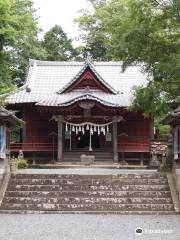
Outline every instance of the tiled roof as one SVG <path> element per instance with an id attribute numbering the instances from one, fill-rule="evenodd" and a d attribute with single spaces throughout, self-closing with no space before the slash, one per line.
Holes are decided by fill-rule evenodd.
<path id="1" fill-rule="evenodd" d="M 36 103 L 37 105 L 48 106 L 66 106 L 72 102 L 83 99 L 92 99 L 100 102 L 105 105 L 110 106 L 121 106 L 125 107 L 130 105 L 132 98 L 132 90 L 134 86 L 139 86 L 147 84 L 147 76 L 140 71 L 140 66 L 130 66 L 122 73 L 122 62 L 95 62 L 91 65 L 99 79 L 115 93 L 113 94 L 106 93 L 99 91 L 90 91 L 89 93 L 81 91 L 75 91 L 68 93 L 61 93 L 63 89 L 69 85 L 78 75 L 82 71 L 87 64 L 83 62 L 54 62 L 34 60 L 30 60 L 29 69 L 25 85 L 15 92 L 10 94 L 7 98 L 7 102 L 10 104 L 23 103 Z"/>
<path id="2" fill-rule="evenodd" d="M 6 110 L 4 107 L 0 106 L 0 118 L 1 122 L 7 123 L 11 125 L 17 125 L 15 124 L 21 125 L 25 123 L 20 119 L 15 116 L 14 112 Z"/>

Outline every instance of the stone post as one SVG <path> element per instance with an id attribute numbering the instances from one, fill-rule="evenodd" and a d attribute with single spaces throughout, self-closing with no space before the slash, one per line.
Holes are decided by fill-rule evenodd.
<path id="1" fill-rule="evenodd" d="M 113 117 L 113 157 L 114 163 L 118 163 L 119 162 L 118 155 L 118 143 L 117 128 L 117 121 L 118 123 L 117 117 Z"/>
<path id="2" fill-rule="evenodd" d="M 169 135 L 168 146 L 168 151 L 166 161 L 166 169 L 170 171 L 171 171 L 174 163 L 174 154 L 173 149 L 174 151 L 173 140 L 173 135 L 171 131 Z"/>

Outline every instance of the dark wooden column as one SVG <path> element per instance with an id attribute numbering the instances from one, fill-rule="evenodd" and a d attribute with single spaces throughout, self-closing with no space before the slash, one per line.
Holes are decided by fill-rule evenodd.
<path id="1" fill-rule="evenodd" d="M 118 155 L 118 143 L 117 128 L 117 121 L 118 123 L 117 117 L 113 117 L 113 157 L 114 163 L 118 163 L 119 162 Z"/>
<path id="2" fill-rule="evenodd" d="M 63 160 L 63 117 L 61 116 L 57 116 L 58 132 L 58 149 L 57 160 L 58 162 L 62 162 Z"/>

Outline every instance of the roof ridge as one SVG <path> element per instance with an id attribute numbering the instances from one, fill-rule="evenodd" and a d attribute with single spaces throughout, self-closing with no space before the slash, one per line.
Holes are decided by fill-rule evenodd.
<path id="1" fill-rule="evenodd" d="M 54 65 L 52 66 L 57 65 L 83 65 L 86 63 L 83 61 L 55 61 L 41 60 L 31 59 L 29 61 L 31 66 L 32 65 L 33 65 L 35 61 L 37 65 L 37 66 L 48 65 L 46 66 L 50 65 Z M 115 65 L 120 66 L 124 63 L 121 61 L 93 61 L 93 65 L 103 66 L 104 65 Z"/>

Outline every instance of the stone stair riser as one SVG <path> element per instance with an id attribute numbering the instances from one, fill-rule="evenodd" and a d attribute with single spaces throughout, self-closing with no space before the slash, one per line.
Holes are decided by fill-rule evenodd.
<path id="1" fill-rule="evenodd" d="M 31 185 L 39 184 L 38 185 L 62 185 L 94 185 L 118 185 L 116 184 L 123 185 L 128 185 L 126 184 L 133 185 L 155 185 L 153 184 L 161 185 L 168 184 L 167 179 L 135 179 L 129 178 L 131 179 L 121 179 L 101 180 L 96 180 L 92 179 L 86 180 L 78 180 L 58 179 L 11 179 L 10 184 L 14 185 L 18 184 Z"/>
<path id="2" fill-rule="evenodd" d="M 75 185 L 65 185 L 61 186 L 57 185 L 11 185 L 6 189 L 9 191 L 15 190 L 20 191 L 47 191 L 50 189 L 56 191 L 64 191 L 62 190 L 69 191 L 99 191 L 97 190 L 104 191 L 117 191 L 121 190 L 126 191 L 163 191 L 168 191 L 169 189 L 170 188 L 166 185 L 121 185 L 123 186 L 119 185 L 110 186 L 112 185 L 106 186 L 95 186 L 89 185 L 91 186 Z"/>
<path id="3" fill-rule="evenodd" d="M 170 191 L 6 191 L 6 192 L 5 196 L 8 197 L 36 197 L 34 198 L 38 197 L 42 198 L 45 197 L 49 198 L 50 197 L 76 197 L 115 197 L 133 197 L 138 198 L 142 197 L 143 198 L 147 197 L 152 198 L 167 198 L 171 197 Z"/>
<path id="4" fill-rule="evenodd" d="M 62 175 L 58 174 L 24 174 L 12 175 L 12 177 L 11 179 L 47 179 L 71 179 L 75 180 L 88 179 L 96 179 L 101 180 L 101 179 L 105 180 L 118 179 L 127 179 L 125 178 L 131 179 L 129 178 L 138 179 L 156 179 L 158 178 L 163 179 L 167 179 L 165 174 L 163 173 L 152 173 L 150 174 L 122 174 L 104 175 L 85 175 L 63 174 Z"/>
<path id="5" fill-rule="evenodd" d="M 127 197 L 121 198 L 107 198 L 109 197 L 101 198 L 97 198 L 93 197 L 85 198 L 73 197 L 75 198 L 70 197 L 58 198 L 32 198 L 28 197 L 24 198 L 20 197 L 5 197 L 4 201 L 7 203 L 11 203 L 13 204 L 18 203 L 25 204 L 29 204 L 34 203 L 32 204 L 43 203 L 49 203 L 68 204 L 90 204 L 88 203 L 97 204 L 118 204 L 116 203 L 123 204 L 167 204 L 172 203 L 172 202 L 171 198 L 125 198 Z"/>
<path id="6" fill-rule="evenodd" d="M 8 209 L 27 210 L 49 210 L 70 211 L 71 210 L 82 211 L 125 211 L 129 210 L 130 211 L 134 210 L 139 211 L 171 211 L 174 209 L 173 204 L 56 204 L 52 203 L 40 204 L 35 205 L 33 204 L 9 204 L 8 203 L 1 205 L 4 210 Z"/>

